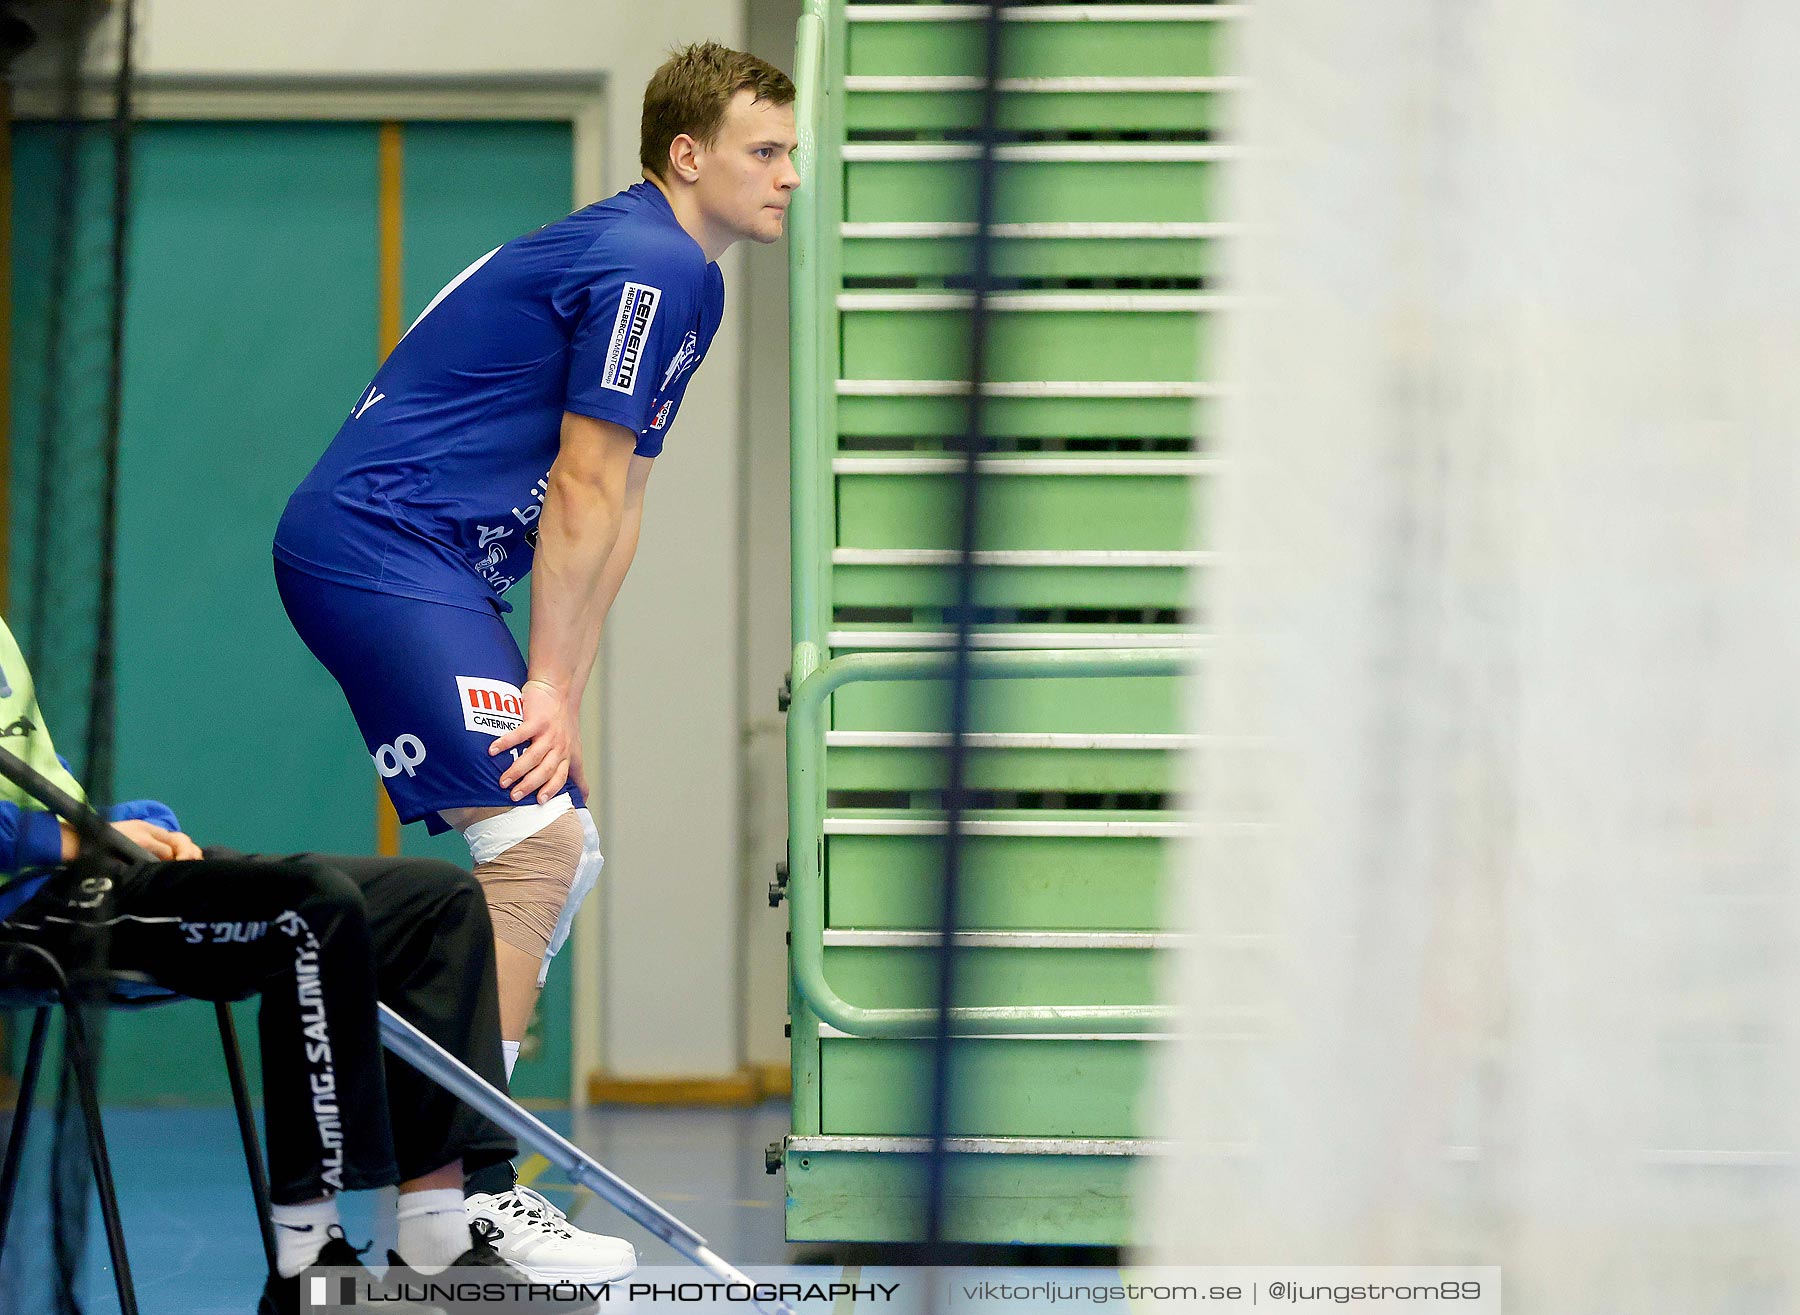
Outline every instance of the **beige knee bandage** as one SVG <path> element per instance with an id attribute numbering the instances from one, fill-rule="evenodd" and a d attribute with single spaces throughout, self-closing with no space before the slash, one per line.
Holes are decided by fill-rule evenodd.
<path id="1" fill-rule="evenodd" d="M 485 894 L 496 938 L 540 960 L 544 957 L 575 878 L 584 848 L 585 832 L 578 818 L 565 806 L 563 811 L 540 829 L 504 848 L 501 852 L 476 863 L 473 871 Z"/>

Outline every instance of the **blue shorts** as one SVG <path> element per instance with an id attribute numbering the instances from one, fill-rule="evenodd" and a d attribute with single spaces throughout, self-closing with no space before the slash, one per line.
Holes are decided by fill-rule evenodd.
<path id="1" fill-rule="evenodd" d="M 527 663 L 498 612 L 379 593 L 320 579 L 276 561 L 276 583 L 287 614 L 305 644 L 340 685 L 401 822 L 424 820 L 433 834 L 449 829 L 439 810 L 467 807 L 516 806 L 498 780 L 514 756 L 488 754 L 493 740 L 518 724 Z M 563 788 L 578 808 L 584 800 L 572 784 Z"/>

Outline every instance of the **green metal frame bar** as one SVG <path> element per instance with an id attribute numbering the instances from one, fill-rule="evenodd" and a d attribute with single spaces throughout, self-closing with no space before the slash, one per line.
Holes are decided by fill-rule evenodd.
<path id="1" fill-rule="evenodd" d="M 833 608 L 829 569 L 835 537 L 835 496 L 831 457 L 835 454 L 840 343 L 836 296 L 840 282 L 843 179 L 845 18 L 841 2 L 807 0 L 796 30 L 797 165 L 803 181 L 790 209 L 792 699 L 788 724 L 789 863 L 793 1114 L 796 1133 L 817 1132 L 820 1118 L 818 1022 L 855 1035 L 885 1037 L 929 1035 L 937 1023 L 934 1009 L 866 1009 L 843 1000 L 825 979 L 823 939 L 824 726 L 830 692 L 851 681 L 944 679 L 953 656 L 945 653 L 857 654 L 829 660 L 828 637 Z M 982 652 L 972 655 L 976 678 L 1164 676 L 1183 672 L 1198 656 L 1192 650 Z M 1172 1022 L 1172 1011 L 1159 1007 L 954 1008 L 950 1024 L 959 1031 L 986 1034 L 1156 1030 Z"/>
<path id="2" fill-rule="evenodd" d="M 791 550 L 793 682 L 799 684 L 823 661 L 832 608 L 828 573 L 833 539 L 831 450 L 834 446 L 837 366 L 836 289 L 838 278 L 838 221 L 841 214 L 841 73 L 835 53 L 840 43 L 830 41 L 830 0 L 809 0 L 797 26 L 795 72 L 798 139 L 797 164 L 803 183 L 794 195 L 789 216 L 791 347 L 790 382 Z"/>
<path id="3" fill-rule="evenodd" d="M 932 1035 L 939 1017 L 935 1008 L 877 1009 L 855 1006 L 838 995 L 826 979 L 824 967 L 824 911 L 823 828 L 825 808 L 824 731 L 826 701 L 837 688 L 855 681 L 942 680 L 951 675 L 952 653 L 851 654 L 829 660 L 797 683 L 788 713 L 790 961 L 794 991 L 815 1017 L 842 1031 L 867 1038 Z M 1181 675 L 1199 658 L 1189 649 L 978 652 L 970 655 L 971 674 L 978 679 L 1155 676 Z M 1071 1007 L 1067 1006 L 952 1008 L 949 1019 L 955 1031 L 988 1035 L 1028 1032 L 1090 1032 L 1167 1030 L 1176 1012 L 1165 1006 Z"/>
<path id="4" fill-rule="evenodd" d="M 801 684 L 824 662 L 832 608 L 829 573 L 834 526 L 831 452 L 835 445 L 838 338 L 836 315 L 842 185 L 842 18 L 832 14 L 832 0 L 806 0 L 796 31 L 796 166 L 802 180 L 789 209 L 791 579 L 792 683 Z M 819 1023 L 792 985 L 790 974 L 789 1012 L 792 1120 L 797 1134 L 821 1130 Z"/>

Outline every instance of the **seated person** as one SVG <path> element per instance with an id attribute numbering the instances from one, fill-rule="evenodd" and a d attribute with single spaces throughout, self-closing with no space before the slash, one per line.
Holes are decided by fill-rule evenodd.
<path id="1" fill-rule="evenodd" d="M 265 1315 L 301 1310 L 300 1272 L 313 1265 L 354 1266 L 360 1263 L 339 1225 L 337 1193 L 399 1184 L 389 1280 L 475 1266 L 492 1278 L 527 1279 L 493 1250 L 488 1226 L 465 1205 L 464 1175 L 515 1155 L 511 1136 L 403 1062 L 383 1055 L 376 1019 L 379 998 L 488 1081 L 504 1089 L 492 931 L 482 890 L 468 871 L 438 860 L 297 855 L 274 859 L 199 848 L 164 804 L 145 800 L 109 809 L 111 823 L 157 860 L 132 866 L 110 863 L 102 892 L 65 890 L 44 873 L 79 853 L 74 831 L 0 779 L 0 940 L 32 940 L 53 951 L 82 923 L 107 922 L 111 968 L 140 971 L 173 991 L 201 1000 L 225 1000 L 259 990 L 266 1140 L 278 1261 L 258 1308 Z M 0 724 L 9 728 L 3 745 L 73 796 L 84 797 L 44 730 L 31 679 L 12 635 L 0 621 Z"/>

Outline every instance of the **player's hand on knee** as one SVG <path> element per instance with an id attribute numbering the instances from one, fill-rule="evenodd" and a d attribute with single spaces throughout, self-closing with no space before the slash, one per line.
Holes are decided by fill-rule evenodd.
<path id="1" fill-rule="evenodd" d="M 560 790 L 568 779 L 573 748 L 577 741 L 574 710 L 559 689 L 545 682 L 529 679 L 522 688 L 523 715 L 519 726 L 497 738 L 489 748 L 492 756 L 526 744 L 500 778 L 501 787 L 510 790 L 515 802 L 535 793 L 539 802 L 546 802 Z"/>

